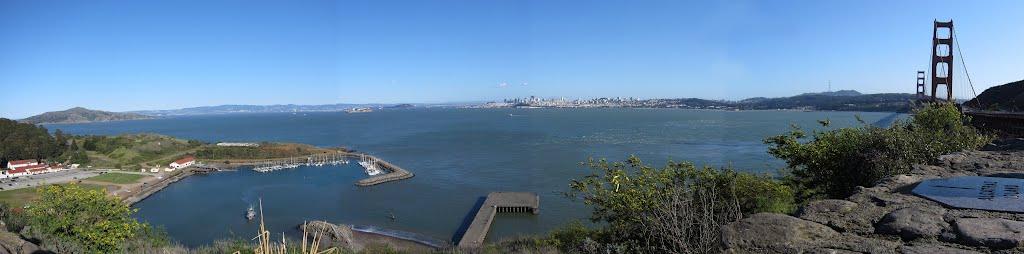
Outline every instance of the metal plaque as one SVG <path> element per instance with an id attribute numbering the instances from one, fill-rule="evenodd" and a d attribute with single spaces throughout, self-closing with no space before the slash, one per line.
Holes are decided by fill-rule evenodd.
<path id="1" fill-rule="evenodd" d="M 926 180 L 922 182 L 911 191 L 915 194 L 953 207 L 999 211 L 1016 212 L 1024 212 L 1024 202 L 1021 198 L 1021 186 L 1024 186 L 1024 179 L 974 176 L 961 176 L 959 177 Z"/>

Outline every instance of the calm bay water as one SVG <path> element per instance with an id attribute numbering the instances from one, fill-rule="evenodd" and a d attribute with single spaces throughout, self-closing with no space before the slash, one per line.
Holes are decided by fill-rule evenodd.
<path id="1" fill-rule="evenodd" d="M 662 165 L 668 160 L 683 160 L 717 166 L 730 165 L 743 171 L 774 172 L 784 164 L 766 153 L 767 147 L 760 141 L 765 137 L 785 132 L 792 123 L 809 129 L 817 126 L 816 120 L 830 119 L 833 127 L 856 125 L 855 114 L 869 123 L 892 120 L 892 113 L 761 111 L 741 111 L 737 112 L 661 109 L 408 109 L 357 114 L 335 113 L 311 113 L 239 114 L 177 117 L 149 120 L 80 124 L 54 124 L 47 127 L 75 134 L 114 134 L 148 132 L 204 141 L 265 141 L 306 143 L 318 146 L 343 146 L 369 153 L 416 173 L 412 179 L 364 188 L 356 187 L 353 182 L 365 176 L 357 164 L 327 167 L 308 167 L 263 174 L 245 170 L 189 177 L 134 205 L 139 209 L 137 217 L 152 224 L 164 226 L 175 240 L 193 246 L 228 237 L 251 238 L 258 226 L 243 219 L 244 209 L 261 197 L 271 232 L 294 232 L 295 226 L 306 220 L 325 220 L 335 223 L 370 225 L 419 233 L 434 238 L 450 241 L 472 211 L 479 198 L 492 191 L 531 191 L 541 196 L 541 212 L 538 216 L 518 215 L 499 215 L 487 239 L 498 239 L 519 234 L 546 232 L 573 219 L 584 219 L 590 211 L 581 204 L 562 197 L 569 180 L 589 173 L 579 163 L 591 157 L 621 160 L 633 153 L 650 164 Z M 398 220 L 388 219 L 391 212 Z"/>

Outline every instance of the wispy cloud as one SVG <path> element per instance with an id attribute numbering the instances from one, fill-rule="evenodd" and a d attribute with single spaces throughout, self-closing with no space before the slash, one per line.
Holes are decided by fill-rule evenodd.
<path id="1" fill-rule="evenodd" d="M 500 88 L 504 88 L 508 87 L 508 83 L 504 82 L 502 82 L 498 84 L 497 87 Z"/>

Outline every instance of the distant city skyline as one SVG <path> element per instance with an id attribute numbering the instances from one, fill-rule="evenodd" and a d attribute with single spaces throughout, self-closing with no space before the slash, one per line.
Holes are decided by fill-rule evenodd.
<path id="1" fill-rule="evenodd" d="M 916 70 L 927 70 L 932 19 L 953 19 L 965 58 L 956 57 L 955 97 L 972 97 L 961 65 L 966 59 L 977 94 L 989 87 L 1024 79 L 1018 59 L 1024 59 L 1024 31 L 1007 24 L 1024 24 L 1024 1 L 959 2 L 955 1 L 865 1 L 847 2 L 797 1 L 775 2 L 748 1 L 706 2 L 668 1 L 446 1 L 137 1 L 117 0 L 109 1 L 0 1 L 0 86 L 6 96 L 0 103 L 0 117 L 16 119 L 77 106 L 108 111 L 153 110 L 236 104 L 434 103 L 495 101 L 525 96 L 583 98 L 601 97 L 739 99 L 754 97 L 780 97 L 828 90 L 855 90 L 865 93 L 913 93 Z"/>

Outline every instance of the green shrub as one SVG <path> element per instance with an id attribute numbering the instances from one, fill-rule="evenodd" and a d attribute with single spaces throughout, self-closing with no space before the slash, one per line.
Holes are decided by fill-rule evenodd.
<path id="1" fill-rule="evenodd" d="M 898 121 L 889 127 L 877 127 L 862 123 L 859 127 L 844 128 L 813 132 L 810 137 L 798 127 L 794 126 L 790 132 L 767 138 L 765 143 L 770 145 L 769 153 L 785 161 L 788 165 L 787 182 L 797 190 L 797 199 L 803 201 L 825 197 L 832 198 L 843 198 L 848 196 L 859 186 L 871 186 L 880 180 L 893 175 L 907 173 L 913 164 L 926 162 L 942 154 L 969 149 L 975 149 L 990 141 L 992 137 L 981 134 L 965 123 L 971 120 L 960 114 L 954 105 L 946 104 L 934 104 L 915 111 L 911 121 Z M 828 121 L 821 121 L 822 125 L 828 127 Z"/>
<path id="2" fill-rule="evenodd" d="M 599 232 L 596 230 L 588 228 L 579 221 L 575 220 L 554 230 L 550 233 L 546 241 L 550 245 L 554 246 L 564 252 L 569 253 L 573 252 L 573 248 L 582 245 L 585 241 L 589 239 L 593 240 L 599 238 Z"/>
<path id="3" fill-rule="evenodd" d="M 625 162 L 590 161 L 589 166 L 595 173 L 571 182 L 571 191 L 566 194 L 570 197 L 582 199 L 584 203 L 592 208 L 591 220 L 605 226 L 599 232 L 595 251 L 605 252 L 619 250 L 627 252 L 678 253 L 709 253 L 718 251 L 719 226 L 740 219 L 742 213 L 771 212 L 790 212 L 793 208 L 793 192 L 787 186 L 766 176 L 737 172 L 727 169 L 716 169 L 709 167 L 696 167 L 691 163 L 679 163 L 669 162 L 664 168 L 655 168 L 645 165 L 637 157 L 631 157 Z M 570 238 L 584 233 L 571 230 L 560 235 Z M 562 245 L 569 241 L 558 239 Z"/>
<path id="4" fill-rule="evenodd" d="M 133 238 L 147 226 L 130 217 L 134 211 L 114 197 L 108 197 L 102 190 L 92 190 L 80 187 L 75 184 L 67 185 L 52 185 L 38 188 L 39 200 L 31 202 L 27 212 L 29 224 L 43 240 L 45 247 L 55 248 L 57 252 L 78 253 L 111 253 L 120 252 L 126 240 Z"/>

